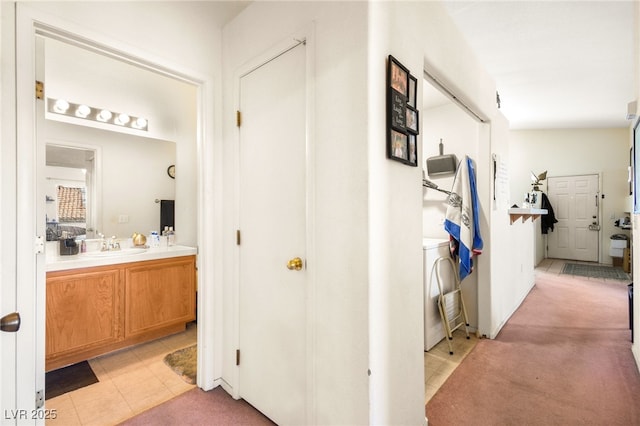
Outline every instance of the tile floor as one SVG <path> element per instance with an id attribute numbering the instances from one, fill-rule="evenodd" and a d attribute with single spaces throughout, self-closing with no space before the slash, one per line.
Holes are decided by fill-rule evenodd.
<path id="1" fill-rule="evenodd" d="M 163 362 L 164 355 L 194 344 L 197 340 L 195 323 L 190 323 L 184 332 L 126 349 L 90 360 L 90 364 L 99 381 L 95 384 L 64 394 L 46 401 L 45 406 L 48 410 L 56 410 L 57 418 L 46 422 L 47 426 L 104 425 L 114 425 L 195 387 L 185 382 Z"/>
<path id="2" fill-rule="evenodd" d="M 469 332 L 470 339 L 466 339 L 464 329 L 459 329 L 453 332 L 452 347 L 453 345 L 453 356 L 449 352 L 449 348 L 446 340 L 444 339 L 433 347 L 428 352 L 424 352 L 425 378 L 425 405 L 430 400 L 462 361 L 472 350 L 478 340 L 475 333 Z"/>

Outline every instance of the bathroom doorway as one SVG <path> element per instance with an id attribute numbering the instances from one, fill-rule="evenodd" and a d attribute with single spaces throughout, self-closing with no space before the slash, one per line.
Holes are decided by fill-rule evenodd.
<path id="1" fill-rule="evenodd" d="M 37 130 L 37 119 L 43 117 L 44 111 L 41 101 L 36 101 L 25 93 L 26 86 L 23 81 L 30 81 L 32 94 L 34 76 L 23 75 L 18 77 L 17 89 L 18 97 L 24 100 L 22 105 L 18 105 L 18 133 L 22 135 L 17 157 L 20 171 L 17 185 L 18 193 L 22 195 L 18 201 L 22 211 L 33 212 L 18 218 L 18 233 L 23 232 L 25 236 L 32 235 L 35 223 L 36 234 L 44 236 L 46 232 L 45 194 L 35 177 L 41 176 L 45 163 L 45 142 L 48 136 Z M 41 255 L 34 255 L 31 238 L 25 238 L 25 245 L 18 244 L 17 253 L 21 282 L 33 281 L 33 286 L 26 286 L 17 299 L 22 300 L 24 317 L 35 323 L 32 328 L 33 332 L 28 331 L 23 341 L 35 346 L 35 350 L 28 351 L 33 359 L 23 370 L 29 370 L 25 378 L 38 390 L 44 391 L 44 318 L 45 272 L 44 249 Z M 191 105 L 183 112 L 189 117 L 186 125 L 188 136 L 183 139 L 189 141 L 189 155 L 181 155 L 181 161 L 188 160 L 186 163 L 177 165 L 176 186 L 179 182 L 187 188 L 188 198 L 192 199 L 192 204 L 183 203 L 185 210 L 192 212 L 194 216 L 183 220 L 192 224 L 194 231 L 189 233 L 185 225 L 184 238 L 189 240 L 192 246 L 197 246 L 203 232 L 198 226 L 198 217 L 211 205 L 198 198 L 201 194 L 200 185 L 203 167 L 195 153 L 200 149 L 202 129 L 200 120 L 201 102 L 196 100 L 200 95 L 201 85 L 197 80 L 187 80 L 182 76 L 175 81 L 192 86 Z M 37 51 L 37 40 L 41 37 L 50 35 L 53 30 L 28 19 L 30 32 L 27 37 L 24 15 L 19 20 L 22 31 L 18 31 L 18 44 L 23 47 L 28 45 L 32 48 L 18 49 L 17 58 L 17 69 L 38 69 L 38 73 L 42 72 L 41 66 L 29 52 Z M 201 380 L 211 388 L 213 371 L 207 368 L 208 376 Z M 197 336 L 205 335 L 204 329 L 208 326 L 206 320 L 197 330 Z M 162 75 L 166 76 L 170 66 L 160 66 Z M 208 268 L 200 268 L 200 278 L 207 274 Z M 207 289 L 200 286 L 199 297 L 203 297 Z M 214 359 L 212 354 L 197 357 L 201 359 Z M 162 170 L 163 175 L 171 179 L 167 174 L 168 163 Z M 75 41 L 81 44 L 87 40 L 79 37 Z M 34 390 L 23 394 L 30 393 L 32 402 Z M 28 380 L 29 375 L 34 375 L 34 380 Z M 201 247 L 200 254 L 207 250 Z M 69 37 L 69 33 L 64 33 L 64 37 Z M 175 127 L 174 121 L 170 126 Z M 148 201 L 153 204 L 152 198 Z"/>

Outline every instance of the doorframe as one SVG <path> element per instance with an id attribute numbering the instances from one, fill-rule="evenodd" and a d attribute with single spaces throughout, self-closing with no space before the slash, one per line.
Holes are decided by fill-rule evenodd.
<path id="1" fill-rule="evenodd" d="M 39 262 L 34 254 L 34 241 L 37 235 L 44 235 L 44 223 L 40 228 L 36 222 L 36 140 L 35 128 L 37 104 L 34 95 L 36 33 L 43 28 L 56 32 L 68 39 L 100 49 L 105 52 L 174 78 L 193 84 L 197 90 L 196 152 L 197 156 L 197 231 L 199 287 L 198 296 L 198 367 L 197 386 L 209 391 L 221 382 L 222 325 L 216 311 L 221 303 L 221 275 L 212 273 L 223 268 L 218 239 L 221 232 L 221 211 L 219 196 L 206 198 L 206 194 L 220 194 L 222 189 L 221 172 L 211 172 L 222 167 L 219 143 L 221 132 L 214 113 L 214 91 L 220 91 L 219 77 L 203 75 L 176 62 L 152 55 L 148 52 L 34 8 L 28 4 L 18 3 L 16 7 L 16 68 L 29 71 L 16 74 L 16 130 L 19 143 L 17 147 L 17 193 L 16 208 L 19 213 L 16 225 L 17 235 L 23 236 L 16 240 L 18 282 L 17 306 L 24 320 L 18 338 L 28 342 L 18 346 L 22 358 L 27 357 L 17 375 L 30 388 L 17 394 L 17 405 L 24 408 L 33 406 L 36 389 L 44 389 L 45 369 L 45 286 L 44 253 Z"/>
<path id="2" fill-rule="evenodd" d="M 248 61 L 235 71 L 233 76 L 234 110 L 240 111 L 240 84 L 241 78 L 301 43 L 305 43 L 306 89 L 306 115 L 305 143 L 306 147 L 306 217 L 307 229 L 306 236 L 307 246 L 305 267 L 307 275 L 306 308 L 306 355 L 306 407 L 307 424 L 316 424 L 317 415 L 316 402 L 315 370 L 316 340 L 316 281 L 317 271 L 315 267 L 316 252 L 315 231 L 315 181 L 316 177 L 315 162 L 315 40 L 315 26 L 311 23 L 277 43 L 274 46 Z M 231 306 L 232 329 L 232 343 L 234 348 L 240 348 L 240 247 L 236 244 L 233 249 L 232 286 L 233 302 Z M 234 193 L 233 198 L 233 230 L 240 229 L 240 131 L 237 126 L 233 136 L 235 143 L 235 148 L 233 152 L 232 172 Z M 222 387 L 236 399 L 240 398 L 239 373 L 240 367 L 236 365 L 229 374 L 230 383 L 222 382 Z"/>

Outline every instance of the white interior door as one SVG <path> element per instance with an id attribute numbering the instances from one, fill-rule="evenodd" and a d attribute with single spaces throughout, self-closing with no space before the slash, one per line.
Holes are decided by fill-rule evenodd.
<path id="1" fill-rule="evenodd" d="M 554 230 L 548 232 L 548 256 L 552 258 L 597 262 L 599 254 L 599 199 L 599 175 L 584 175 L 582 176 L 552 177 L 548 178 L 548 196 L 558 222 L 554 225 Z"/>
<path id="2" fill-rule="evenodd" d="M 278 424 L 306 424 L 306 282 L 306 157 L 305 118 L 306 96 L 305 45 L 299 44 L 244 76 L 240 79 L 240 109 L 241 113 L 239 177 L 240 189 L 239 302 L 239 395 Z M 302 263 L 299 270 L 289 261 L 298 257 Z"/>
<path id="3" fill-rule="evenodd" d="M 2 10 L 0 22 L 0 39 L 3 43 L 3 62 L 6 56 L 7 64 L 0 69 L 0 91 L 3 95 L 0 97 L 2 130 L 0 159 L 1 163 L 0 172 L 1 193 L 0 202 L 0 219 L 4 225 L 0 235 L 0 317 L 4 317 L 17 311 L 16 299 L 17 291 L 15 242 L 16 238 L 16 219 L 15 208 L 10 208 L 16 204 L 16 135 L 15 122 L 15 116 L 12 111 L 15 104 L 15 87 L 12 82 L 15 81 L 15 64 L 9 59 L 12 57 L 10 49 L 7 49 L 5 43 L 13 42 L 5 34 L 13 34 L 15 30 L 14 25 L 15 17 L 14 5 L 3 2 L 0 6 Z M 16 345 L 17 333 L 0 331 L 0 405 L 3 415 L 0 425 L 16 424 L 17 418 L 14 414 L 18 408 L 16 395 L 17 391 L 16 382 L 17 377 L 16 372 L 17 368 Z"/>

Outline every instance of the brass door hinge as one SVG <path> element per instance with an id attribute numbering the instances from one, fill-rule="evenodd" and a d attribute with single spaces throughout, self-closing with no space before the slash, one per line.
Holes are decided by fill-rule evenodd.
<path id="1" fill-rule="evenodd" d="M 240 230 L 237 230 L 236 233 L 236 244 L 239 245 L 241 244 L 241 234 Z"/>
<path id="2" fill-rule="evenodd" d="M 236 351 L 236 366 L 239 366 L 240 364 L 240 351 L 238 348 Z"/>
<path id="3" fill-rule="evenodd" d="M 236 113 L 236 119 L 237 127 L 240 127 L 242 122 L 241 112 L 238 110 Z"/>
<path id="4" fill-rule="evenodd" d="M 44 100 L 44 83 L 40 81 L 36 81 L 35 84 L 35 89 L 36 99 L 42 100 L 43 98 Z"/>

